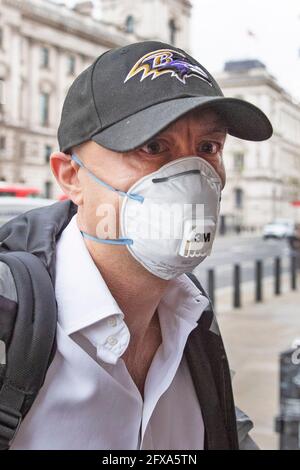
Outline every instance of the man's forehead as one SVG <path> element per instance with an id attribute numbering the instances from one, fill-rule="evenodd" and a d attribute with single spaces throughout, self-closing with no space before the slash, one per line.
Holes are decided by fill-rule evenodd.
<path id="1" fill-rule="evenodd" d="M 227 128 L 223 118 L 218 113 L 218 112 L 212 109 L 197 109 L 189 112 L 172 123 L 158 134 L 156 135 L 160 135 L 172 132 L 177 132 L 183 126 L 187 126 L 194 129 L 200 129 L 204 131 L 218 131 L 226 133 L 227 132 Z"/>

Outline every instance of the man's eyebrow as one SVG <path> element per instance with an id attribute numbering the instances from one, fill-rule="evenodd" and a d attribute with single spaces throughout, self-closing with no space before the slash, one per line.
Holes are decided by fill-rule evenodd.
<path id="1" fill-rule="evenodd" d="M 224 133 L 226 134 L 229 128 L 224 125 L 220 123 L 216 123 L 216 126 L 212 125 L 211 127 L 196 129 L 200 133 L 204 135 L 214 133 Z M 154 139 L 160 136 L 166 136 L 169 134 L 179 133 L 177 132 L 179 131 L 175 129 L 170 126 L 170 127 L 165 129 L 147 141 L 147 142 L 151 142 Z"/>
<path id="2" fill-rule="evenodd" d="M 203 131 L 206 133 L 214 133 L 219 132 L 226 133 L 228 131 L 228 127 L 224 126 L 220 127 L 214 127 L 208 128 Z"/>

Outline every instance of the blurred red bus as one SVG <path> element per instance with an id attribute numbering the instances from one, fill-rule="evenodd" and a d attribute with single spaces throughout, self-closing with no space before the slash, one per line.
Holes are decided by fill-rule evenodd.
<path id="1" fill-rule="evenodd" d="M 17 184 L 11 183 L 0 182 L 0 197 L 8 197 L 6 196 L 13 197 L 37 197 L 40 195 L 40 191 L 38 188 L 21 184 Z"/>

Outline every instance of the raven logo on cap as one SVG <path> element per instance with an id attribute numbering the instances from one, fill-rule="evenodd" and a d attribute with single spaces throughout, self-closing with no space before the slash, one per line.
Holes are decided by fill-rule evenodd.
<path id="1" fill-rule="evenodd" d="M 143 72 L 139 82 L 152 75 L 152 80 L 163 74 L 171 73 L 171 77 L 175 77 L 184 84 L 186 84 L 186 78 L 194 76 L 206 82 L 211 86 L 213 85 L 207 73 L 198 65 L 193 64 L 182 54 L 180 52 L 169 49 L 161 49 L 149 53 L 145 55 L 137 61 L 128 74 L 124 82 L 125 83 L 133 77 L 141 72 Z"/>

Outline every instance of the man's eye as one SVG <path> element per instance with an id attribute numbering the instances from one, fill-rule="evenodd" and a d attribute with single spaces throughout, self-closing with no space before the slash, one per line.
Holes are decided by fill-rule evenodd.
<path id="1" fill-rule="evenodd" d="M 198 148 L 200 152 L 207 153 L 212 155 L 215 154 L 221 150 L 221 145 L 215 142 L 211 142 L 207 141 L 209 142 L 204 142 L 200 144 Z"/>
<path id="2" fill-rule="evenodd" d="M 163 143 L 156 140 L 153 140 L 144 145 L 141 149 L 144 152 L 148 154 L 153 155 L 159 154 L 165 151 L 166 150 L 166 146 L 162 144 Z"/>

